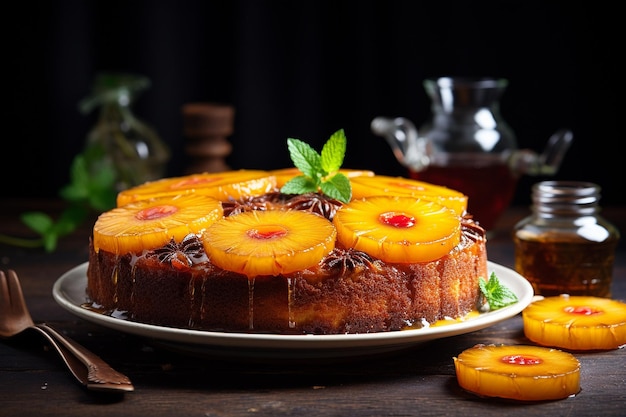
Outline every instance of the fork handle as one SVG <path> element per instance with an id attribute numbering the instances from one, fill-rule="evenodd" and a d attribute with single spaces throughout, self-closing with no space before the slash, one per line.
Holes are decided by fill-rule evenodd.
<path id="1" fill-rule="evenodd" d="M 100 391 L 133 391 L 134 387 L 128 377 L 120 373 L 112 368 L 98 356 L 70 338 L 60 333 L 53 328 L 44 323 L 34 325 L 33 328 L 46 337 L 61 356 L 72 373 L 81 384 L 85 385 L 88 389 Z"/>

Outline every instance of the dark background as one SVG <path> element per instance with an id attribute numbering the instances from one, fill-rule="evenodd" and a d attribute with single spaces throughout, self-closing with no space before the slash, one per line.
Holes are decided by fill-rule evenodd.
<path id="1" fill-rule="evenodd" d="M 622 97 L 624 78 L 619 64 L 624 54 L 621 12 L 591 2 L 549 1 L 291 1 L 241 0 L 237 1 L 149 0 L 111 1 L 35 0 L 12 3 L 11 12 L 5 12 L 3 21 L 4 103 L 1 171 L 4 197 L 53 196 L 69 179 L 69 166 L 74 155 L 81 151 L 87 133 L 96 120 L 96 114 L 82 115 L 76 104 L 89 94 L 94 75 L 102 70 L 145 74 L 153 83 L 134 105 L 136 115 L 153 125 L 173 151 L 167 175 L 181 175 L 186 165 L 181 107 L 190 101 L 232 104 L 236 110 L 234 134 L 228 140 L 235 146 L 227 161 L 232 168 L 269 169 L 292 166 L 285 143 L 288 137 L 300 138 L 319 150 L 331 133 L 343 127 L 349 140 L 345 168 L 368 168 L 385 175 L 405 175 L 384 139 L 372 134 L 368 125 L 375 116 L 406 116 L 419 125 L 430 118 L 429 101 L 422 87 L 423 78 L 447 75 L 506 77 L 510 83 L 501 101 L 501 113 L 517 134 L 519 147 L 541 151 L 551 133 L 562 127 L 573 129 L 575 139 L 556 178 L 594 181 L 603 187 L 602 205 L 626 204 Z M 515 204 L 529 204 L 530 185 L 541 178 L 523 177 L 518 187 Z"/>

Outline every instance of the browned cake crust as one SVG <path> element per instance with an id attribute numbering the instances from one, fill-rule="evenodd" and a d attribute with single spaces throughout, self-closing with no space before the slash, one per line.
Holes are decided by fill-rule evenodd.
<path id="1" fill-rule="evenodd" d="M 189 235 L 181 244 L 172 243 L 158 250 L 120 256 L 101 250 L 97 254 L 90 243 L 87 293 L 94 307 L 108 313 L 116 312 L 125 314 L 127 319 L 150 324 L 214 331 L 287 334 L 334 334 L 378 332 L 400 330 L 410 327 L 421 327 L 445 318 L 460 318 L 475 309 L 480 299 L 478 281 L 479 277 L 488 278 L 485 231 L 471 220 L 464 219 L 461 242 L 451 253 L 436 261 L 413 264 L 387 264 L 362 252 L 339 247 L 314 267 L 283 276 L 260 276 L 249 279 L 244 275 L 220 269 L 207 260 L 202 243 L 195 235 Z"/>

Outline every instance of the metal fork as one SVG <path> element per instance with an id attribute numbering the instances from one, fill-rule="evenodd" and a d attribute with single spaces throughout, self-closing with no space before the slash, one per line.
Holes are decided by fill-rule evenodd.
<path id="1" fill-rule="evenodd" d="M 8 270 L 6 274 L 0 270 L 0 338 L 9 338 L 29 329 L 36 330 L 45 337 L 50 344 L 54 347 L 76 379 L 89 390 L 115 392 L 126 392 L 133 391 L 134 387 L 128 377 L 113 369 L 98 356 L 68 337 L 63 335 L 45 323 L 34 323 L 26 305 L 17 275 L 14 270 Z"/>

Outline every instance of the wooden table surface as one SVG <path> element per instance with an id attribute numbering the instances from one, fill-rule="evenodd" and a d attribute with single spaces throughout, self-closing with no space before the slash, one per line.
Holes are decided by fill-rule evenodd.
<path id="1" fill-rule="evenodd" d="M 61 308 L 52 297 L 52 286 L 63 273 L 88 260 L 87 241 L 91 224 L 86 224 L 79 231 L 61 240 L 55 253 L 0 245 L 0 268 L 16 270 L 21 279 L 26 298 L 35 321 L 46 321 L 102 357 L 115 368 L 129 376 L 136 387 L 134 392 L 113 396 L 87 391 L 76 382 L 53 351 L 35 334 L 0 342 L 0 416 L 45 416 L 54 415 L 90 417 L 103 416 L 341 416 L 455 416 L 622 416 L 626 415 L 626 353 L 624 349 L 600 352 L 573 353 L 581 363 L 581 392 L 574 397 L 556 401 L 529 403 L 480 398 L 460 390 L 456 380 L 452 357 L 477 343 L 527 344 L 520 315 L 479 331 L 418 344 L 407 349 L 380 356 L 299 363 L 287 360 L 255 361 L 191 355 L 177 352 L 153 344 L 150 340 L 89 323 Z M 489 260 L 512 268 L 514 256 L 510 232 L 513 224 L 527 214 L 527 208 L 512 208 L 502 218 L 488 244 Z M 20 212 L 35 209 L 54 212 L 59 205 L 46 201 L 11 200 L 0 203 L 0 233 L 26 236 L 30 233 L 19 221 Z M 613 298 L 626 300 L 626 241 L 620 241 L 614 271 Z M 603 215 L 622 230 L 626 230 L 626 207 L 604 207 Z"/>

